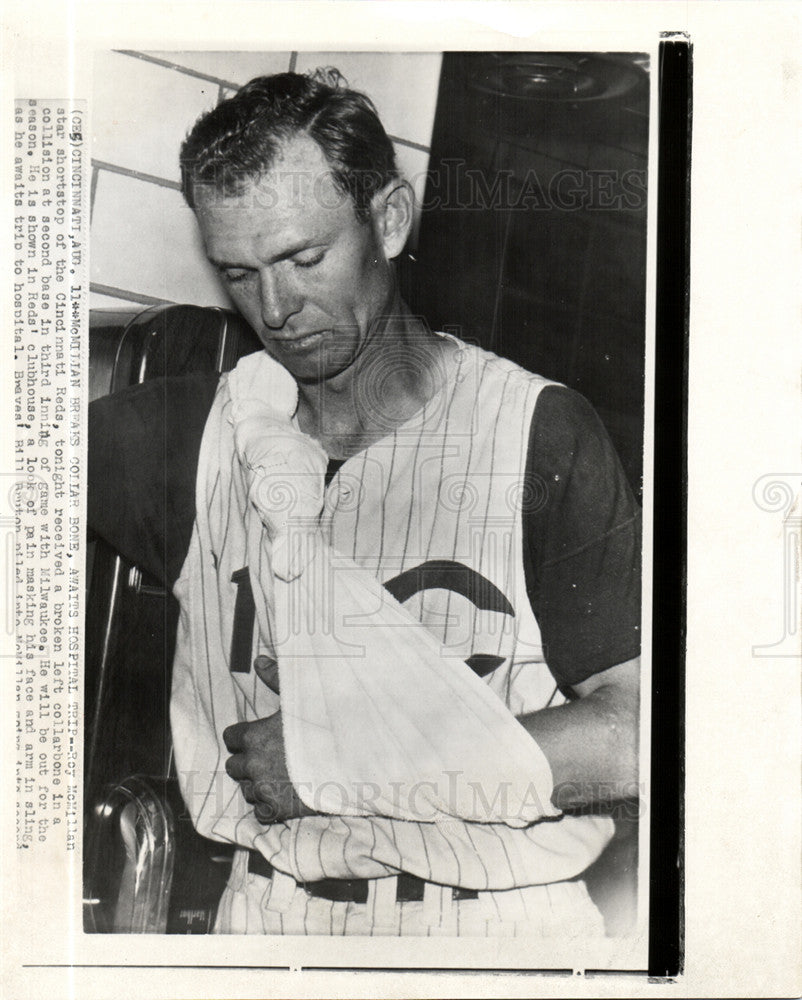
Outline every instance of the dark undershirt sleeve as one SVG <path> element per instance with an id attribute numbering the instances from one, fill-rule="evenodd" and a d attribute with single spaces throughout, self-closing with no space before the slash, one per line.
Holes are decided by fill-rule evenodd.
<path id="1" fill-rule="evenodd" d="M 171 588 L 179 574 L 188 549 L 194 523 L 196 475 L 201 438 L 219 378 L 215 373 L 197 373 L 184 376 L 156 379 L 93 401 L 88 408 L 88 527 L 129 560 Z"/>
<path id="2" fill-rule="evenodd" d="M 562 387 L 549 386 L 541 391 L 532 420 L 527 461 L 528 496 L 534 498 L 524 513 L 524 560 L 529 598 L 540 628 L 546 661 L 562 690 L 570 695 L 572 686 L 608 668 L 636 657 L 640 651 L 640 512 L 603 424 L 587 401 L 577 393 Z"/>

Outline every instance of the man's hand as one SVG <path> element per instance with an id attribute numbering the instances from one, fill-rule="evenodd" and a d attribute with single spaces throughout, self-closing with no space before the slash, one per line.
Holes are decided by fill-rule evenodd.
<path id="1" fill-rule="evenodd" d="M 230 777 L 239 782 L 246 801 L 253 804 L 256 817 L 261 823 L 272 823 L 315 814 L 299 798 L 289 778 L 286 764 L 281 715 L 280 711 L 270 717 L 252 722 L 241 722 L 228 727 L 223 734 L 226 746 L 232 755 L 226 762 L 225 768 Z"/>

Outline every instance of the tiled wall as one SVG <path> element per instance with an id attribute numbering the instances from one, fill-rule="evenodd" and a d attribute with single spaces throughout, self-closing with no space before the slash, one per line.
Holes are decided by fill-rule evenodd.
<path id="1" fill-rule="evenodd" d="M 254 76 L 295 69 L 300 72 L 320 66 L 336 66 L 354 88 L 365 91 L 373 100 L 395 144 L 399 165 L 422 200 L 439 81 L 441 55 L 422 53 L 107 52 L 96 57 L 92 113 L 93 161 L 92 196 L 91 307 L 110 307 L 161 302 L 185 302 L 203 305 L 228 305 L 227 297 L 203 254 L 192 215 L 179 191 L 178 151 L 183 137 L 197 118 Z"/>

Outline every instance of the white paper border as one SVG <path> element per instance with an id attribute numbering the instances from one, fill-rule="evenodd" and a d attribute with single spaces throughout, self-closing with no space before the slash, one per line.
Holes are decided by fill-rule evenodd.
<path id="1" fill-rule="evenodd" d="M 257 970 L 203 972 L 199 980 L 184 972 L 41 970 L 35 978 L 7 964 L 3 976 L 10 995 L 140 996 L 387 995 L 644 995 L 798 995 L 800 987 L 799 659 L 755 661 L 750 649 L 777 633 L 784 581 L 778 570 L 783 526 L 752 502 L 751 487 L 765 473 L 798 477 L 800 136 L 800 17 L 795 5 L 776 3 L 521 3 L 281 4 L 225 4 L 106 4 L 10 5 L 5 14 L 5 71 L 3 107 L 9 108 L 14 93 L 37 96 L 90 93 L 92 48 L 183 48 L 191 30 L 194 48 L 241 49 L 269 27 L 270 48 L 306 49 L 475 48 L 488 50 L 557 48 L 642 49 L 644 33 L 687 29 L 693 44 L 694 84 L 689 491 L 689 541 L 687 707 L 687 905 L 685 973 L 678 983 L 650 984 L 639 978 L 602 977 L 580 982 L 547 978 L 382 976 L 274 975 Z M 35 940 L 38 917 L 27 913 L 24 900 L 3 898 L 5 928 L 24 925 L 27 941 Z M 3 751 L 11 737 L 4 718 Z"/>

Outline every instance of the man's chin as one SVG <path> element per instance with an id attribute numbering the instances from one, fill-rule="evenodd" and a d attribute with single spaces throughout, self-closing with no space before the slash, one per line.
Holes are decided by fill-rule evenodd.
<path id="1" fill-rule="evenodd" d="M 267 350 L 271 357 L 285 368 L 299 384 L 306 385 L 318 384 L 335 379 L 353 365 L 353 355 L 346 355 L 342 352 L 321 351 L 305 355 L 275 351 L 268 346 Z"/>

